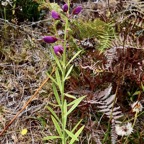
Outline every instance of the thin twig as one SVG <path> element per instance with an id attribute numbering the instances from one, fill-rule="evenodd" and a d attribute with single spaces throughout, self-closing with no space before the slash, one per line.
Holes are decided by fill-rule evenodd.
<path id="1" fill-rule="evenodd" d="M 19 115 L 28 105 L 34 98 L 45 84 L 49 79 L 49 77 L 46 79 L 45 79 L 39 87 L 34 94 L 34 95 L 31 96 L 31 97 L 22 108 L 21 110 L 17 112 L 17 113 L 12 120 L 8 123 L 0 134 L 1 137 L 3 134 L 15 120 Z M 55 69 L 55 67 L 54 67 L 51 73 L 51 75 L 54 73 Z"/>

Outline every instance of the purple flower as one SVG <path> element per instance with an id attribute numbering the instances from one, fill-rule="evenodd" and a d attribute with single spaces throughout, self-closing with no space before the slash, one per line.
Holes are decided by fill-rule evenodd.
<path id="1" fill-rule="evenodd" d="M 58 46 L 54 46 L 54 51 L 56 55 L 61 55 L 63 52 L 63 47 L 60 45 L 56 45 Z"/>
<path id="2" fill-rule="evenodd" d="M 42 38 L 44 39 L 43 40 L 47 43 L 55 43 L 58 39 L 52 36 L 46 36 Z"/>
<path id="3" fill-rule="evenodd" d="M 59 12 L 58 14 L 56 11 L 52 10 L 51 14 L 52 16 L 55 20 L 59 20 L 60 18 Z"/>
<path id="4" fill-rule="evenodd" d="M 77 15 L 81 12 L 82 8 L 81 6 L 77 6 L 73 11 L 72 14 Z"/>
<path id="5" fill-rule="evenodd" d="M 66 12 L 68 11 L 68 5 L 66 4 L 65 3 L 62 7 L 63 11 Z"/>

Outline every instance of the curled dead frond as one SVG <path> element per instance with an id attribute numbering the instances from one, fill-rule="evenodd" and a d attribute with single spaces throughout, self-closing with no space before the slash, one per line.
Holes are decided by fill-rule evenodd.
<path id="1" fill-rule="evenodd" d="M 99 106 L 97 106 L 100 112 L 104 112 L 107 116 L 108 117 L 115 120 L 116 123 L 119 123 L 118 119 L 122 117 L 123 115 L 121 111 L 119 106 L 117 106 L 119 107 L 115 106 L 116 100 L 116 96 L 115 94 L 111 95 L 110 95 L 112 88 L 110 85 L 109 87 L 97 94 L 95 94 L 96 98 L 97 102 L 98 100 Z"/>

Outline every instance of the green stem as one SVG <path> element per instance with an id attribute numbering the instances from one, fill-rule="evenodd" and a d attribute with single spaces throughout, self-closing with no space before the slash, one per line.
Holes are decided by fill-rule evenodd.
<path id="1" fill-rule="evenodd" d="M 138 111 L 137 113 L 136 111 L 134 121 L 132 127 L 134 128 L 138 115 Z"/>
<path id="2" fill-rule="evenodd" d="M 61 113 L 62 115 L 62 129 L 63 133 L 62 144 L 66 144 L 66 137 L 65 128 L 66 130 L 65 125 L 65 120 L 68 118 L 65 118 L 64 107 L 65 96 L 64 93 L 65 82 L 66 68 L 66 51 L 67 37 L 68 22 L 68 18 L 66 16 L 65 23 L 65 30 L 64 34 L 65 32 L 64 39 L 64 46 L 63 57 L 62 62 L 63 66 L 62 79 L 62 90 L 61 95 L 62 101 L 61 99 L 62 103 Z"/>
<path id="3" fill-rule="evenodd" d="M 138 112 L 135 113 L 134 121 L 132 127 L 133 129 L 134 127 L 138 116 Z M 129 136 L 127 136 L 124 144 L 127 144 Z"/>

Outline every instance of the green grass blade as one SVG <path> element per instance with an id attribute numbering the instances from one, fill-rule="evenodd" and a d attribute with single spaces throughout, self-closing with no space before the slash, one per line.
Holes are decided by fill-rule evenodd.
<path id="1" fill-rule="evenodd" d="M 75 134 L 76 137 L 78 138 L 78 137 L 81 133 L 85 126 L 82 126 Z M 73 144 L 75 142 L 75 138 L 72 138 L 69 144 Z"/>
<path id="2" fill-rule="evenodd" d="M 67 67 L 76 57 L 80 54 L 82 50 L 81 50 L 77 52 L 69 61 L 66 66 Z"/>
<path id="3" fill-rule="evenodd" d="M 140 91 L 135 91 L 132 96 L 139 95 L 140 93 Z"/>
<path id="4" fill-rule="evenodd" d="M 78 140 L 77 136 L 70 131 L 65 129 L 65 131 L 68 135 L 70 137 L 75 141 L 79 141 Z"/>
<path id="5" fill-rule="evenodd" d="M 69 69 L 64 79 L 64 80 L 68 79 L 68 77 L 70 74 L 73 68 L 73 64 Z"/>
<path id="6" fill-rule="evenodd" d="M 60 76 L 58 69 L 56 69 L 55 74 L 57 83 L 61 92 L 62 88 L 62 85 L 61 82 L 62 84 Z"/>
<path id="7" fill-rule="evenodd" d="M 60 137 L 62 137 L 62 134 L 60 126 L 56 119 L 55 120 L 54 116 L 51 116 L 52 120 L 57 131 Z"/>
<path id="8" fill-rule="evenodd" d="M 55 84 L 53 83 L 52 87 L 53 85 L 53 91 L 57 102 L 60 107 L 61 107 L 61 103 L 59 95 L 56 88 Z"/>
<path id="9" fill-rule="evenodd" d="M 60 136 L 47 136 L 43 138 L 44 141 L 49 140 L 51 140 L 61 138 Z"/>
<path id="10" fill-rule="evenodd" d="M 51 107 L 47 106 L 46 107 L 52 114 L 57 120 L 60 124 L 60 120 L 56 114 Z"/>
<path id="11" fill-rule="evenodd" d="M 51 47 L 51 51 L 54 57 L 55 61 L 57 65 L 61 71 L 62 73 L 62 67 L 60 61 L 54 53 L 53 49 Z"/>
<path id="12" fill-rule="evenodd" d="M 57 86 L 58 84 L 52 76 L 48 73 L 47 74 L 48 76 Z"/>
<path id="13" fill-rule="evenodd" d="M 144 90 L 144 86 L 142 82 L 141 81 L 141 86 L 143 92 Z"/>
<path id="14" fill-rule="evenodd" d="M 65 96 L 69 98 L 76 99 L 76 97 L 67 93 L 65 93 Z"/>
<path id="15" fill-rule="evenodd" d="M 77 99 L 76 99 L 71 103 L 74 103 L 70 109 L 68 110 L 67 115 L 69 115 L 78 105 L 85 97 L 84 95 L 83 97 L 81 97 Z"/>
<path id="16" fill-rule="evenodd" d="M 78 126 L 79 126 L 82 121 L 82 118 L 74 127 L 71 131 L 73 134 L 74 132 Z M 68 140 L 68 137 L 67 138 Z"/>
<path id="17" fill-rule="evenodd" d="M 72 130 L 73 133 L 82 121 L 82 118 L 74 127 Z"/>
<path id="18" fill-rule="evenodd" d="M 64 104 L 64 117 L 63 115 L 64 119 L 64 129 L 66 127 L 67 119 L 67 103 L 65 99 Z"/>

